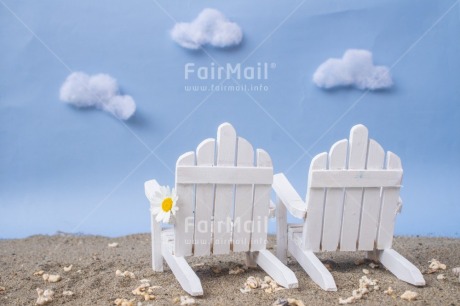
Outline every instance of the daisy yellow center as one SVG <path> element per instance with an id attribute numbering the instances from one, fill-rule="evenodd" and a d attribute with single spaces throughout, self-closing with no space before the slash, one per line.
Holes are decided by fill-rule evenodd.
<path id="1" fill-rule="evenodd" d="M 165 212 L 169 212 L 172 208 L 173 204 L 173 202 L 172 198 L 168 197 L 164 199 L 161 206 L 163 211 Z"/>

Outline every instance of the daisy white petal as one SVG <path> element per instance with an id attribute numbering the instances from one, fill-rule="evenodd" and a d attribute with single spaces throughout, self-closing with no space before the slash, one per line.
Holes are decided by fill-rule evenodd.
<path id="1" fill-rule="evenodd" d="M 151 213 L 155 215 L 161 212 L 161 208 L 159 207 L 151 207 Z"/>
<path id="2" fill-rule="evenodd" d="M 157 215 L 155 219 L 157 222 L 161 222 L 163 219 L 164 215 L 162 211 L 160 211 Z"/>

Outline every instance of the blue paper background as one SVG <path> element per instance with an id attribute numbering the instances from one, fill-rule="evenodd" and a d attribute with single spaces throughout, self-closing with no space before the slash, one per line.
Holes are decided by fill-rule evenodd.
<path id="1" fill-rule="evenodd" d="M 173 185 L 175 161 L 180 154 L 193 149 L 202 139 L 215 136 L 217 126 L 224 121 L 232 122 L 239 134 L 270 153 L 277 171 L 284 171 L 303 197 L 306 189 L 308 166 L 313 156 L 328 149 L 337 140 L 348 137 L 349 129 L 359 122 L 369 127 L 370 136 L 401 157 L 404 169 L 403 210 L 396 223 L 396 234 L 459 236 L 460 130 L 460 38 L 460 7 L 457 1 L 402 0 L 228 1 L 91 1 L 87 0 L 71 1 L 43 0 L 37 1 L 0 0 L 0 238 L 13 238 L 58 231 L 77 232 L 114 236 L 149 231 L 148 204 L 143 191 L 143 182 L 154 177 L 163 184 Z M 329 57 L 340 57 L 349 47 L 372 50 L 376 64 L 391 66 L 395 86 L 390 90 L 365 94 L 355 89 L 324 91 L 314 86 L 311 77 L 316 68 Z M 83 71 L 90 74 L 105 72 L 118 79 L 124 93 L 134 97 L 138 108 L 135 117 L 124 123 L 98 110 L 79 110 L 59 102 L 59 87 L 71 71 Z M 176 21 L 191 21 L 205 7 L 215 7 L 241 26 L 245 36 L 241 46 L 225 50 L 206 48 L 206 52 L 184 50 L 170 39 L 168 32 Z M 263 84 L 269 87 L 269 92 L 186 92 L 183 86 L 195 84 L 218 84 L 215 80 L 184 80 L 184 65 L 209 66 L 213 60 L 221 64 L 243 62 L 248 65 L 266 62 L 276 64 Z M 243 84 L 260 84 L 243 80 Z"/>

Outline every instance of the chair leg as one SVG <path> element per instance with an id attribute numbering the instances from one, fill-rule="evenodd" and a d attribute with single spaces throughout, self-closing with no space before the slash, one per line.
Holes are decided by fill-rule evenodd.
<path id="1" fill-rule="evenodd" d="M 331 273 L 327 269 L 316 256 L 312 251 L 303 250 L 295 241 L 289 239 L 288 243 L 288 247 L 289 251 L 293 257 L 295 257 L 298 262 L 303 268 L 313 281 L 320 286 L 323 290 L 330 291 L 337 291 L 336 285 Z"/>
<path id="2" fill-rule="evenodd" d="M 152 267 L 155 272 L 163 272 L 163 258 L 161 249 L 162 247 L 161 228 L 161 224 L 155 220 L 155 216 L 151 215 L 151 229 L 152 251 Z"/>
<path id="3" fill-rule="evenodd" d="M 386 249 L 382 250 L 376 250 L 368 252 L 368 257 L 379 262 L 399 279 L 416 286 L 424 286 L 426 283 L 419 269 L 405 258 L 393 249 Z"/>
<path id="4" fill-rule="evenodd" d="M 276 234 L 277 238 L 276 255 L 282 263 L 287 264 L 287 240 L 288 236 L 287 215 L 287 210 L 285 205 L 281 201 L 281 199 L 277 198 L 276 222 L 277 228 L 277 232 Z"/>
<path id="5" fill-rule="evenodd" d="M 201 283 L 199 278 L 188 264 L 184 257 L 178 257 L 173 255 L 170 247 L 164 244 L 163 243 L 162 252 L 163 256 L 167 263 L 170 268 L 184 290 L 192 296 L 199 296 L 203 295 L 203 291 Z"/>
<path id="6" fill-rule="evenodd" d="M 257 263 L 255 261 L 254 256 L 254 252 L 246 252 L 245 255 L 245 263 L 248 268 L 255 268 L 257 267 Z"/>
<path id="7" fill-rule="evenodd" d="M 298 288 L 298 281 L 294 273 L 286 266 L 274 255 L 268 250 L 264 249 L 257 252 L 253 252 L 253 257 L 256 263 L 266 272 L 279 284 L 286 288 Z"/>

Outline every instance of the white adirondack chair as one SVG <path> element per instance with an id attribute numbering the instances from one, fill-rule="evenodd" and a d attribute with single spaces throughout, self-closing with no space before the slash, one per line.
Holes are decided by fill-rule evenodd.
<path id="1" fill-rule="evenodd" d="M 335 143 L 329 153 L 325 152 L 314 157 L 310 166 L 306 202 L 302 200 L 286 178 L 282 173 L 275 175 L 273 185 L 277 198 L 277 256 L 282 262 L 286 262 L 287 250 L 297 260 L 314 282 L 327 291 L 337 291 L 336 285 L 331 274 L 313 253 L 322 251 L 368 251 L 368 257 L 378 261 L 397 277 L 404 281 L 417 286 L 425 286 L 425 281 L 419 270 L 411 263 L 392 248 L 395 217 L 399 213 L 402 203 L 399 197 L 403 171 L 399 157 L 391 152 L 385 153 L 381 146 L 372 139 L 368 140 L 368 129 L 362 125 L 356 125 L 350 131 L 350 141 L 344 139 Z M 287 211 L 297 218 L 304 219 L 302 224 L 287 224 Z"/>
<path id="2" fill-rule="evenodd" d="M 176 166 L 176 187 L 178 198 L 177 205 L 179 209 L 176 214 L 176 221 L 172 230 L 163 230 L 153 215 L 151 220 L 152 242 L 152 265 L 154 271 L 163 271 L 163 257 L 184 290 L 193 296 L 204 295 L 200 280 L 185 260 L 185 256 L 205 256 L 223 254 L 234 252 L 246 252 L 246 263 L 251 266 L 259 265 L 265 271 L 279 284 L 288 288 L 298 288 L 298 282 L 293 272 L 288 268 L 274 255 L 266 249 L 267 230 L 269 213 L 271 185 L 273 180 L 273 170 L 270 156 L 264 150 L 258 149 L 255 160 L 253 146 L 245 139 L 237 136 L 233 127 L 227 122 L 218 127 L 217 139 L 206 139 L 197 148 L 196 153 L 192 151 L 179 156 Z M 145 182 L 145 191 L 148 198 L 150 194 L 159 184 L 154 180 Z"/>

